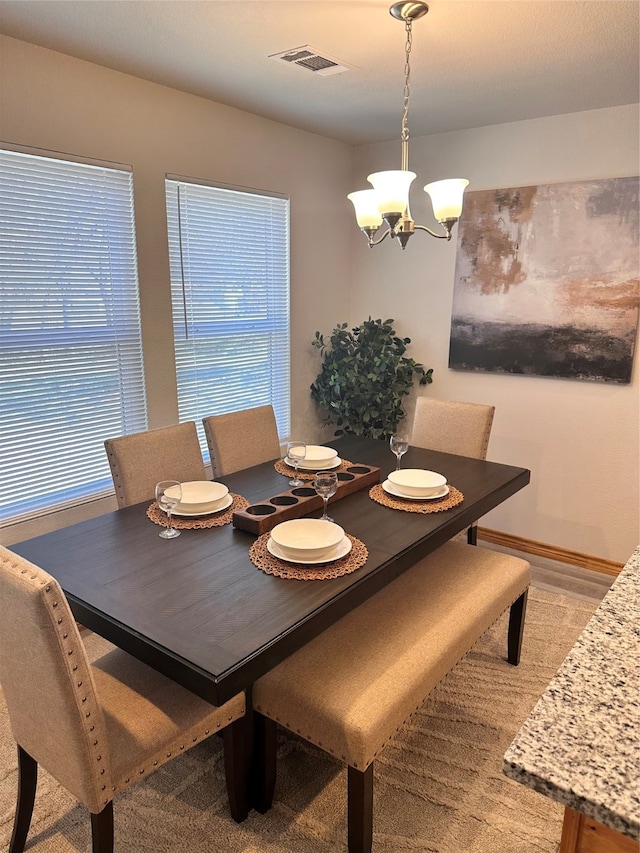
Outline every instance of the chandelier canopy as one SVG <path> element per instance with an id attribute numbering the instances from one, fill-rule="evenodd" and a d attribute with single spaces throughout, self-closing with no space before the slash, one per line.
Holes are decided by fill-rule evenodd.
<path id="1" fill-rule="evenodd" d="M 390 15 L 405 22 L 406 35 L 405 54 L 405 78 L 401 132 L 402 157 L 400 170 L 383 171 L 371 174 L 367 179 L 374 188 L 351 192 L 347 197 L 354 205 L 357 223 L 367 238 L 370 247 L 379 244 L 387 235 L 397 238 L 403 250 L 411 236 L 416 230 L 424 231 L 434 237 L 450 240 L 453 228 L 460 217 L 464 190 L 468 184 L 468 180 L 460 178 L 441 180 L 427 184 L 424 189 L 430 196 L 435 217 L 444 230 L 438 234 L 427 227 L 415 223 L 411 217 L 409 206 L 409 189 L 417 174 L 408 170 L 409 139 L 408 116 L 410 92 L 410 56 L 412 45 L 412 22 L 428 13 L 429 8 L 426 2 L 396 2 L 390 8 Z M 378 235 L 378 230 L 384 221 L 387 227 L 382 234 Z"/>

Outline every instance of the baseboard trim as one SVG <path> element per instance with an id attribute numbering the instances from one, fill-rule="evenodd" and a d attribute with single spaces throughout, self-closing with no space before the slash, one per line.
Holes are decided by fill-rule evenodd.
<path id="1" fill-rule="evenodd" d="M 541 557 L 614 576 L 618 575 L 624 566 L 622 563 L 543 543 L 506 533 L 478 526 L 478 538 L 486 542 Z"/>

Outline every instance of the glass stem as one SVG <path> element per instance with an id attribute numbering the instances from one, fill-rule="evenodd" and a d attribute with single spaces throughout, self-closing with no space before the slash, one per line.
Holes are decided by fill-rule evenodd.
<path id="1" fill-rule="evenodd" d="M 327 519 L 327 515 L 328 497 L 324 496 L 323 497 L 324 507 L 323 514 L 322 518 L 325 520 Z"/>
<path id="2" fill-rule="evenodd" d="M 172 510 L 170 507 L 167 511 L 168 521 L 168 528 L 169 532 L 171 531 L 172 527 Z"/>
<path id="3" fill-rule="evenodd" d="M 398 454 L 397 457 L 397 463 L 396 470 L 400 470 L 400 462 L 401 458 Z"/>

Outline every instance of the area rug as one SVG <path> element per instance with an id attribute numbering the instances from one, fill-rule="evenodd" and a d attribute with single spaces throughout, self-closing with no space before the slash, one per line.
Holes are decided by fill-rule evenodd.
<path id="1" fill-rule="evenodd" d="M 374 789 L 374 853 L 555 853 L 560 838 L 562 807 L 502 776 L 502 755 L 592 614 L 595 604 L 531 588 L 521 665 L 513 668 L 505 660 L 506 617 L 502 617 L 444 681 L 385 749 L 376 763 Z M 193 749 L 115 799 L 115 853 L 326 853 L 346 850 L 346 770 L 333 759 L 284 731 L 279 735 L 278 776 L 274 806 L 265 816 L 252 811 L 245 822 L 237 826 L 229 816 L 225 790 L 221 740 L 215 737 Z M 90 825 L 87 811 L 41 769 L 34 816 L 26 850 L 36 853 L 91 853 Z M 0 696 L 0 850 L 7 850 L 12 828 L 17 778 L 15 745 L 11 737 L 6 707 Z M 105 642 L 90 634 L 86 643 L 92 657 L 103 653 Z"/>

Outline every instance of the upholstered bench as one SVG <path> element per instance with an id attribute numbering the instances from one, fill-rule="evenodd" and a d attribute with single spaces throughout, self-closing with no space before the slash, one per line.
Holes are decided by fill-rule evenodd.
<path id="1" fill-rule="evenodd" d="M 511 607 L 506 657 L 513 665 L 518 665 L 531 567 L 525 560 L 485 549 L 451 541 L 414 566 L 256 682 L 253 688 L 258 786 L 255 807 L 264 813 L 271 805 L 275 788 L 277 723 L 336 757 L 348 766 L 348 848 L 351 853 L 368 853 L 371 849 L 373 833 L 373 761 L 391 737 L 420 706 L 437 683 L 451 670 L 504 611 Z"/>

